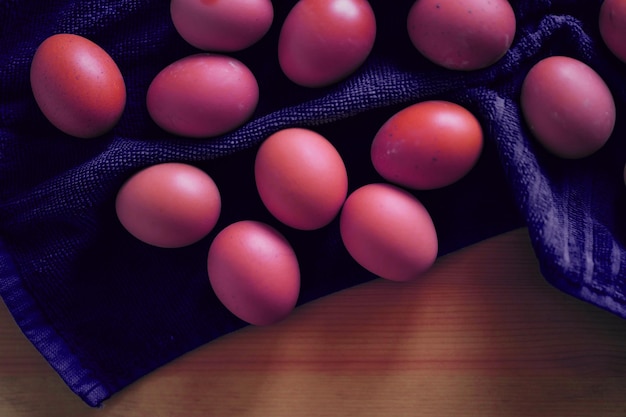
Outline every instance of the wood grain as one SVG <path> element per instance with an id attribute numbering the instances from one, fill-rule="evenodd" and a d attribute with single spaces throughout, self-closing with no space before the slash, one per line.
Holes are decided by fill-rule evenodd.
<path id="1" fill-rule="evenodd" d="M 287 320 L 271 327 L 249 327 L 204 346 L 155 371 L 113 397 L 100 409 L 90 409 L 71 393 L 15 326 L 5 308 L 0 311 L 0 416 L 22 417 L 257 416 L 534 416 L 626 416 L 626 321 L 549 287 L 541 276 L 524 228 L 485 241 L 441 258 L 430 272 L 413 283 L 395 283 L 378 280 L 328 296 L 297 309 Z"/>

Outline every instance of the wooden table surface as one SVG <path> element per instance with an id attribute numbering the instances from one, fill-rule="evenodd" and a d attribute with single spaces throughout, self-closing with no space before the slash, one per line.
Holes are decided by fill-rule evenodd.
<path id="1" fill-rule="evenodd" d="M 519 229 L 482 242 L 441 258 L 426 276 L 412 283 L 395 283 L 378 280 L 328 296 L 297 309 L 291 317 L 275 326 L 246 328 L 204 346 L 155 371 L 108 400 L 102 409 L 89 409 L 63 383 L 19 331 L 5 307 L 0 308 L 0 417 L 84 417 L 309 416 L 479 416 L 483 417 L 536 416 L 626 416 L 626 321 L 555 290 L 542 279 L 525 229 Z"/>

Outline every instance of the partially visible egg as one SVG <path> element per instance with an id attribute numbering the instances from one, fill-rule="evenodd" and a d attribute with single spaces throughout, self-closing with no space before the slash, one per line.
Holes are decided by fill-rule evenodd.
<path id="1" fill-rule="evenodd" d="M 474 166 L 480 157 L 483 146 L 483 136 L 480 124 L 472 113 L 460 105 L 445 101 L 426 101 L 409 106 L 392 116 L 377 132 L 371 146 L 371 158 L 376 171 L 388 181 L 413 189 L 432 189 L 450 185 L 465 176 Z"/>
<path id="2" fill-rule="evenodd" d="M 271 0 L 171 0 L 170 7 L 171 18 L 176 29 L 183 39 L 193 46 L 206 51 L 236 51 L 244 49 L 258 42 L 270 29 L 274 15 Z"/>
<path id="3" fill-rule="evenodd" d="M 432 62 L 449 69 L 466 71 L 486 68 L 501 59 L 509 49 L 514 39 L 516 28 L 516 19 L 513 9 L 507 0 L 417 0 L 410 10 L 407 20 L 408 35 L 416 49 Z"/>
<path id="4" fill-rule="evenodd" d="M 394 281 L 408 281 L 417 278 L 429 269 L 435 261 L 438 253 L 438 242 L 436 230 L 430 214 L 421 202 L 409 192 L 390 184 L 378 183 L 363 186 L 348 196 L 340 216 L 340 233 L 346 249 L 356 262 L 369 271 L 383 278 Z"/>
<path id="5" fill-rule="evenodd" d="M 167 66 L 152 80 L 147 93 L 147 109 L 155 123 L 165 130 L 180 136 L 200 138 L 219 136 L 233 130 L 241 125 L 251 117 L 257 107 L 259 96 L 259 89 L 255 76 L 245 64 L 235 58 L 219 54 L 199 53 L 183 58 Z"/>
<path id="6" fill-rule="evenodd" d="M 346 168 L 340 155 L 331 143 L 321 135 L 311 130 L 299 128 L 290 128 L 276 132 L 265 140 L 257 152 L 255 163 L 255 180 L 260 197 L 267 208 L 278 220 L 291 227 L 302 230 L 311 230 L 320 228 L 331 222 L 339 212 L 347 194 L 348 182 Z"/>
<path id="7" fill-rule="evenodd" d="M 573 159 L 587 157 L 602 148 L 612 134 L 616 117 L 616 108 L 611 92 L 603 80 L 591 67 L 576 59 L 563 56 L 554 56 L 543 59 L 533 66 L 525 78 L 521 92 L 521 107 L 526 121 L 532 133 L 543 146 L 557 156 Z"/>
<path id="8" fill-rule="evenodd" d="M 195 243 L 207 235 L 217 223 L 221 209 L 221 200 L 219 190 L 211 177 L 199 168 L 181 163 L 164 163 L 148 167 L 135 174 L 125 182 L 118 192 L 116 199 L 116 212 L 120 222 L 128 232 L 138 239 L 150 245 L 166 248 L 175 248 L 182 247 Z"/>
<path id="9" fill-rule="evenodd" d="M 284 236 L 267 224 L 255 221 L 245 220 L 231 224 L 218 233 L 210 247 L 207 260 L 207 269 L 211 287 L 218 298 L 227 309 L 242 320 L 255 325 L 267 325 L 275 323 L 287 317 L 297 303 L 300 287 L 300 272 L 297 257 L 291 246 Z"/>
<path id="10" fill-rule="evenodd" d="M 599 21 L 599 27 L 602 38 L 608 48 L 617 58 L 626 63 L 626 1 L 622 0 L 604 0 L 600 8 Z"/>
<path id="11" fill-rule="evenodd" d="M 97 44 L 79 35 L 62 33 L 50 36 L 41 43 L 33 57 L 30 70 L 30 81 L 35 100 L 46 118 L 56 127 L 65 133 L 80 138 L 91 138 L 105 134 L 115 126 L 121 117 L 126 103 L 126 89 L 123 77 L 117 65 L 109 54 Z"/>
<path id="12" fill-rule="evenodd" d="M 367 0 L 300 0 L 290 11 L 281 28 L 278 47 L 278 56 L 280 65 L 285 75 L 296 84 L 308 87 L 322 87 L 338 81 L 348 76 L 361 66 L 369 55 L 374 44 L 376 33 L 376 24 L 374 12 Z"/>

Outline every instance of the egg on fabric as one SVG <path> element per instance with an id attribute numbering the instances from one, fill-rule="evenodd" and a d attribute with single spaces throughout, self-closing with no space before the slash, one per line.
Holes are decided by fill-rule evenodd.
<path id="1" fill-rule="evenodd" d="M 483 146 L 483 135 L 480 123 L 470 111 L 455 103 L 444 101 L 425 101 L 406 107 L 392 116 L 377 132 L 371 146 L 371 160 L 377 172 L 388 181 L 412 189 L 434 189 L 449 185 L 461 179 L 475 166 L 481 154 Z"/>
<path id="2" fill-rule="evenodd" d="M 255 163 L 255 179 L 258 192 L 266 208 L 281 222 L 291 227 L 302 230 L 311 230 L 320 228 L 331 222 L 339 212 L 347 194 L 348 184 L 347 172 L 343 160 L 333 145 L 321 135 L 311 130 L 300 128 L 287 128 L 274 133 L 264 141 L 257 152 Z"/>
<path id="3" fill-rule="evenodd" d="M 269 30 L 273 21 L 274 14 L 271 0 L 171 0 L 170 7 L 171 18 L 175 28 L 184 40 L 193 46 L 206 51 L 237 51 L 247 48 L 259 41 Z"/>
<path id="4" fill-rule="evenodd" d="M 126 104 L 126 89 L 123 77 L 117 65 L 109 54 L 94 42 L 81 36 L 73 34 L 62 33 L 50 36 L 41 43 L 33 57 L 30 70 L 30 83 L 35 100 L 45 117 L 57 128 L 67 134 L 81 138 L 91 138 L 103 135 L 111 130 L 120 119 Z"/>
<path id="5" fill-rule="evenodd" d="M 562 158 L 575 159 L 589 156 L 603 147 L 611 135 L 615 124 L 616 110 L 612 94 L 602 78 L 590 67 L 581 61 L 565 56 L 551 56 L 540 61 L 531 68 L 524 80 L 521 92 L 521 106 L 524 117 L 534 137 L 550 152 Z"/>
<path id="6" fill-rule="evenodd" d="M 407 28 L 411 42 L 422 55 L 433 62 L 448 69 L 468 71 L 482 69 L 494 64 L 504 56 L 512 44 L 516 30 L 516 19 L 514 11 L 507 0 L 417 0 L 411 8 L 407 20 Z"/>
<path id="7" fill-rule="evenodd" d="M 207 259 L 207 270 L 211 287 L 222 304 L 236 316 L 250 324 L 259 325 L 268 325 L 283 320 L 294 308 L 298 299 L 300 288 L 300 270 L 296 255 L 286 238 L 275 229 L 265 223 L 249 220 L 244 220 L 232 224 L 220 231 L 210 246 Z"/>
<path id="8" fill-rule="evenodd" d="M 165 248 L 177 248 L 190 245 L 205 237 L 216 226 L 221 210 L 221 199 L 219 191 L 213 179 L 199 168 L 183 163 L 172 162 L 153 165 L 143 169 L 128 179 L 119 190 L 116 198 L 115 207 L 119 221 L 128 232 L 136 238 L 150 245 Z"/>
<path id="9" fill-rule="evenodd" d="M 377 276 L 394 281 L 410 281 L 420 276 L 432 266 L 436 259 L 438 251 L 438 240 L 436 230 L 431 217 L 424 205 L 414 196 L 407 191 L 391 184 L 383 183 L 376 183 L 363 186 L 349 195 L 340 214 L 340 233 L 345 247 L 354 260 L 363 267 Z"/>
<path id="10" fill-rule="evenodd" d="M 198 53 L 183 58 L 172 63 L 159 72 L 149 86 L 146 99 L 148 112 L 156 124 L 166 131 L 180 136 L 198 138 L 215 137 L 233 130 L 241 125 L 250 118 L 256 109 L 259 98 L 259 88 L 255 76 L 245 64 L 232 57 L 218 54 Z"/>
<path id="11" fill-rule="evenodd" d="M 604 0 L 600 8 L 599 21 L 599 27 L 602 39 L 611 52 L 619 59 L 626 63 L 626 1 L 622 0 Z"/>
<path id="12" fill-rule="evenodd" d="M 323 87 L 339 81 L 354 72 L 365 62 L 373 47 L 376 35 L 376 24 L 374 12 L 367 0 L 299 0 L 291 10 L 283 23 L 279 37 L 278 56 L 281 69 L 290 80 L 299 85 L 309 87 Z"/>

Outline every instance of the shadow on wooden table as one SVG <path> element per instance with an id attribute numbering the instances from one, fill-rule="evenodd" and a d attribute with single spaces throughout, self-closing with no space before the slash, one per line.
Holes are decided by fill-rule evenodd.
<path id="1" fill-rule="evenodd" d="M 285 321 L 270 327 L 249 327 L 204 346 L 155 371 L 107 401 L 102 409 L 89 409 L 68 390 L 17 329 L 5 309 L 0 312 L 0 416 L 27 417 L 250 416 L 534 416 L 624 416 L 626 412 L 626 321 L 555 290 L 542 279 L 524 228 L 485 241 L 441 258 L 430 272 L 413 283 L 398 283 L 376 280 L 301 306 Z"/>

